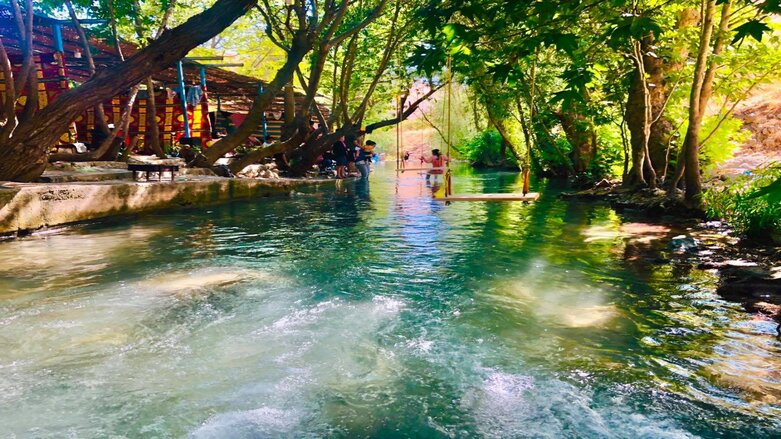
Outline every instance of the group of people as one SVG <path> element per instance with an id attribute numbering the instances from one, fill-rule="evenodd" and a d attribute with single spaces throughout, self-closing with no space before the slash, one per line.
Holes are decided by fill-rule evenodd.
<path id="1" fill-rule="evenodd" d="M 368 179 L 370 171 L 370 166 L 375 153 L 373 152 L 376 145 L 375 141 L 367 140 L 365 145 L 361 145 L 360 141 L 357 137 L 349 145 L 346 140 L 345 136 L 341 136 L 334 144 L 331 151 L 327 152 L 323 157 L 323 163 L 327 165 L 332 161 L 336 168 L 336 177 L 341 179 L 349 177 L 353 165 L 360 174 L 362 179 Z"/>

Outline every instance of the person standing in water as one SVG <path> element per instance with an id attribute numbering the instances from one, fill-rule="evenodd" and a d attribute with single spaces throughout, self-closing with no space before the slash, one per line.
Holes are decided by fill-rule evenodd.
<path id="1" fill-rule="evenodd" d="M 337 142 L 334 143 L 333 148 L 333 153 L 334 159 L 336 163 L 337 177 L 341 179 L 347 177 L 348 155 L 350 152 L 348 148 L 347 144 L 345 140 L 345 136 L 340 136 Z"/>
<path id="2" fill-rule="evenodd" d="M 444 174 L 444 168 L 449 159 L 448 157 L 441 154 L 439 149 L 433 149 L 431 156 L 427 157 L 425 156 L 421 156 L 421 162 L 431 163 L 433 169 L 427 171 L 426 180 L 430 179 L 431 175 L 440 175 Z"/>
<path id="3" fill-rule="evenodd" d="M 359 148 L 356 158 L 356 166 L 360 173 L 363 180 L 368 180 L 369 175 L 370 171 L 370 165 L 372 158 L 374 155 L 373 150 L 376 144 L 373 140 L 368 140 L 363 148 Z"/>

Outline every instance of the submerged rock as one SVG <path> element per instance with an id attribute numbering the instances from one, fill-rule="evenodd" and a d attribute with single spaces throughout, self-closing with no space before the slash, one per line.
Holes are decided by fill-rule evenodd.
<path id="1" fill-rule="evenodd" d="M 668 248 L 673 251 L 680 253 L 685 253 L 698 251 L 697 250 L 699 246 L 699 241 L 690 236 L 684 235 L 679 235 L 672 238 L 668 245 Z"/>

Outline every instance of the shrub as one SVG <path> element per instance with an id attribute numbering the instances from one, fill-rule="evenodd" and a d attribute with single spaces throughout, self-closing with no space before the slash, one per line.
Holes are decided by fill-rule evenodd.
<path id="1" fill-rule="evenodd" d="M 595 157 L 587 172 L 589 178 L 593 181 L 597 181 L 604 178 L 611 179 L 621 176 L 623 169 L 623 146 L 619 129 L 613 126 L 597 126 L 598 144 Z"/>
<path id="2" fill-rule="evenodd" d="M 463 159 L 468 160 L 473 166 L 480 167 L 489 167 L 498 166 L 501 162 L 501 148 L 502 138 L 498 131 L 494 130 L 487 130 L 481 132 L 474 136 L 459 144 L 457 148 Z M 516 160 L 508 146 L 505 163 L 508 165 L 512 165 L 516 164 Z"/>
<path id="3" fill-rule="evenodd" d="M 714 217 L 722 218 L 729 222 L 738 232 L 746 235 L 751 238 L 761 240 L 767 240 L 773 235 L 781 235 L 781 164 L 773 164 L 738 177 L 721 189 L 714 188 L 705 192 L 704 199 L 708 215 Z"/>

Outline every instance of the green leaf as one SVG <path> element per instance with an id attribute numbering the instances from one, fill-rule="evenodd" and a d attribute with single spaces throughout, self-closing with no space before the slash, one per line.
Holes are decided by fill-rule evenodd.
<path id="1" fill-rule="evenodd" d="M 572 34 L 559 34 L 554 36 L 554 43 L 556 47 L 571 56 L 575 51 L 578 47 L 578 41 L 576 36 Z"/>
<path id="2" fill-rule="evenodd" d="M 457 38 L 463 33 L 464 29 L 464 25 L 450 23 L 443 27 L 442 32 L 448 41 L 453 41 Z"/>
<path id="3" fill-rule="evenodd" d="M 771 31 L 770 27 L 758 20 L 750 20 L 735 29 L 736 35 L 732 42 L 733 45 L 749 36 L 760 42 L 765 32 Z"/>
<path id="4" fill-rule="evenodd" d="M 767 0 L 762 4 L 760 8 L 763 12 L 767 13 L 776 14 L 781 13 L 781 0 Z M 721 0 L 724 1 L 726 0 Z"/>
<path id="5" fill-rule="evenodd" d="M 745 197 L 746 199 L 750 199 L 757 198 L 767 195 L 768 197 L 768 202 L 773 203 L 777 203 L 781 202 L 781 179 L 777 179 L 777 180 L 766 186 L 761 188 Z"/>
<path id="6" fill-rule="evenodd" d="M 495 82 L 503 83 L 507 80 L 510 73 L 512 69 L 512 66 L 505 64 L 498 64 L 489 68 L 488 72 L 492 74 Z"/>

